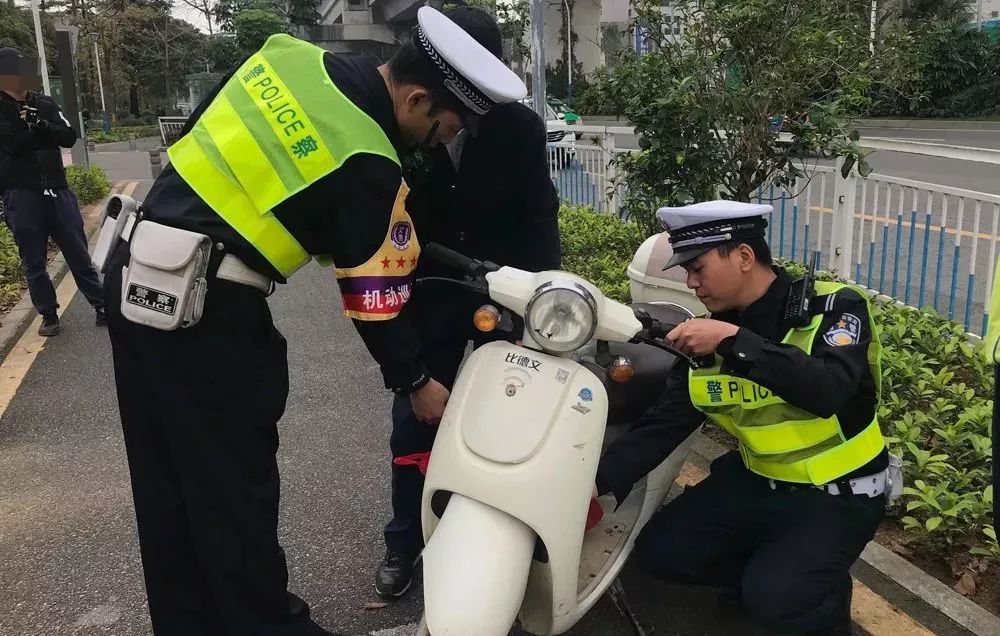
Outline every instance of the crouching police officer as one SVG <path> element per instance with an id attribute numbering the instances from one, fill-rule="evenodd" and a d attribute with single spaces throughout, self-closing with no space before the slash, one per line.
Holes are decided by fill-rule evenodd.
<path id="1" fill-rule="evenodd" d="M 533 111 L 518 102 L 498 106 L 480 121 L 479 131 L 463 130 L 450 144 L 437 147 L 430 153 L 428 174 L 412 182 L 407 206 L 423 243 L 438 243 L 475 258 L 533 271 L 559 268 L 558 198 L 550 178 L 546 152 L 545 125 Z M 411 586 L 415 559 L 423 546 L 420 515 L 423 480 L 419 460 L 431 450 L 438 427 L 409 395 L 398 394 L 393 401 L 390 446 L 395 462 L 392 467 L 392 518 L 385 528 L 386 555 L 375 575 L 375 591 L 386 599 L 400 598 Z M 470 338 L 476 346 L 503 336 L 513 337 L 522 330 L 516 327 L 508 334 L 476 332 L 471 316 L 484 301 L 480 295 L 457 292 L 455 285 L 432 284 L 418 288 L 403 312 L 411 318 L 419 337 L 421 356 L 431 377 L 451 389 Z M 461 5 L 444 13 L 498 58 L 502 56 L 502 35 L 493 18 L 483 10 Z M 419 277 L 458 277 L 460 273 L 423 259 L 416 270 Z"/>
<path id="2" fill-rule="evenodd" d="M 876 418 L 880 397 L 880 344 L 865 295 L 846 284 L 795 279 L 773 264 L 763 233 L 771 206 L 720 201 L 659 210 L 675 253 L 666 267 L 681 265 L 687 270 L 687 284 L 711 312 L 710 317 L 687 320 L 667 335 L 667 342 L 693 356 L 711 356 L 711 366 L 694 370 L 678 367 L 669 378 L 664 396 L 628 433 L 610 447 L 599 465 L 597 491 L 612 492 L 622 502 L 637 479 L 657 465 L 707 417 L 737 438 L 740 449 L 716 459 L 706 480 L 687 489 L 652 518 L 636 542 L 635 560 L 654 577 L 723 588 L 720 604 L 746 607 L 762 624 L 778 632 L 850 634 L 851 567 L 884 516 L 889 481 L 888 454 Z"/>
<path id="3" fill-rule="evenodd" d="M 170 150 L 171 163 L 155 183 L 135 224 L 127 223 L 106 286 L 115 372 L 152 624 L 156 635 L 290 635 L 326 633 L 310 619 L 307 604 L 287 592 L 287 566 L 277 536 L 279 490 L 277 422 L 283 413 L 288 390 L 286 342 L 273 325 L 266 298 L 275 282 L 283 282 L 311 259 L 335 263 L 344 306 L 382 370 L 386 384 L 395 391 L 419 393 L 432 410 L 442 409 L 448 393 L 418 366 L 411 326 L 397 316 L 407 299 L 420 248 L 404 206 L 408 188 L 401 180 L 400 154 L 404 149 L 448 141 L 472 119 L 525 94 L 523 82 L 462 30 L 433 9 L 421 7 L 413 36 L 384 67 L 367 57 L 336 56 L 287 35 L 273 36 L 200 106 L 181 139 Z"/>

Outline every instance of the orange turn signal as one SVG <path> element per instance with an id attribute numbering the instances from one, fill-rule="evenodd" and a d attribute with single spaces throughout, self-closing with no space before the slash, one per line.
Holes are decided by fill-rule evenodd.
<path id="1" fill-rule="evenodd" d="M 635 369 L 633 364 L 630 359 L 624 356 L 615 356 L 607 367 L 607 372 L 610 379 L 617 383 L 624 383 L 630 381 L 634 375 Z"/>
<path id="2" fill-rule="evenodd" d="M 496 329 L 500 320 L 500 313 L 498 309 L 491 305 L 484 305 L 474 312 L 473 322 L 476 328 L 482 332 L 490 332 Z"/>

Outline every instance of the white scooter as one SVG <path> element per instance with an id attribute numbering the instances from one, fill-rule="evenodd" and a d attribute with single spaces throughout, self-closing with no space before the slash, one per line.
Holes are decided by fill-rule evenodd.
<path id="1" fill-rule="evenodd" d="M 687 456 L 693 435 L 636 485 L 617 511 L 611 503 L 599 525 L 584 533 L 601 448 L 621 431 L 614 425 L 632 421 L 660 396 L 668 370 L 683 356 L 656 339 L 693 314 L 684 307 L 669 303 L 630 307 L 604 297 L 596 287 L 580 277 L 561 271 L 534 273 L 477 261 L 432 243 L 421 255 L 466 272 L 466 282 L 456 282 L 487 294 L 504 312 L 488 304 L 475 313 L 476 326 L 484 330 L 509 325 L 509 311 L 524 317 L 523 347 L 499 341 L 478 348 L 463 364 L 439 427 L 426 475 L 422 513 L 425 548 L 422 554 L 425 609 L 418 636 L 506 636 L 515 623 L 535 635 L 560 634 L 572 628 L 606 591 L 630 619 L 636 634 L 646 634 L 625 600 L 618 577 L 640 530 L 661 504 Z"/>

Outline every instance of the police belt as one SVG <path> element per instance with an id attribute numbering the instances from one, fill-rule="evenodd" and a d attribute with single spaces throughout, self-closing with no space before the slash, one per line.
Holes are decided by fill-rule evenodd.
<path id="1" fill-rule="evenodd" d="M 833 495 L 849 494 L 862 495 L 873 498 L 886 493 L 890 486 L 888 468 L 875 474 L 849 479 L 838 480 L 835 482 L 821 485 L 801 484 L 768 479 L 768 484 L 772 490 L 785 489 L 817 489 L 825 491 Z"/>
<path id="2" fill-rule="evenodd" d="M 215 275 L 216 278 L 248 286 L 256 289 L 265 294 L 270 294 L 273 286 L 273 280 L 248 266 L 241 259 L 230 253 L 226 253 L 222 258 Z M 141 221 L 134 216 L 129 219 L 121 237 L 125 242 L 129 242 L 133 229 Z"/>

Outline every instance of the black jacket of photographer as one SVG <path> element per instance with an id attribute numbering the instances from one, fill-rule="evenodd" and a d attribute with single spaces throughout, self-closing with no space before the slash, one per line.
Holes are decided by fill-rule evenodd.
<path id="1" fill-rule="evenodd" d="M 69 148 L 76 142 L 77 135 L 54 100 L 46 95 L 29 92 L 25 102 L 18 102 L 5 92 L 0 91 L 0 191 L 10 188 L 37 190 L 64 188 L 67 184 L 60 147 Z M 36 109 L 37 123 L 30 125 L 20 117 L 23 106 Z"/>

